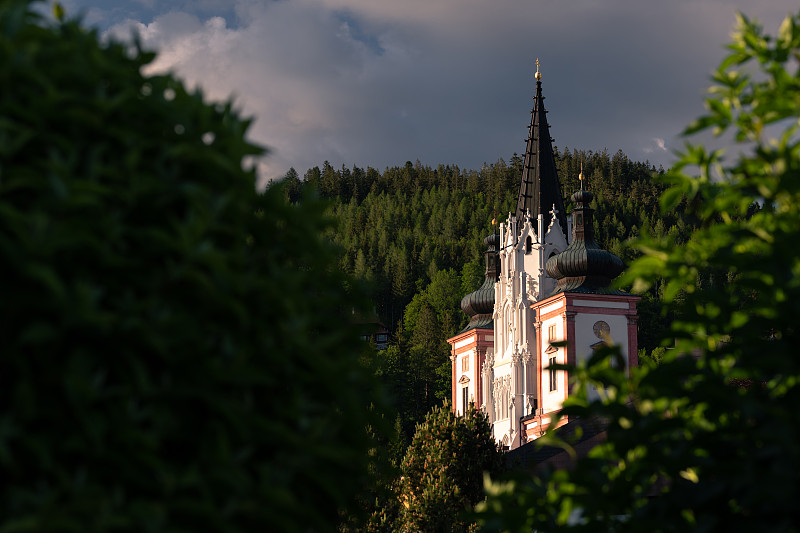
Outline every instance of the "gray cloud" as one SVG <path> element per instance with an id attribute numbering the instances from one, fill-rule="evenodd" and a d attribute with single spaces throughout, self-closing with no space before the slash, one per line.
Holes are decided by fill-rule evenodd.
<path id="1" fill-rule="evenodd" d="M 639 2 L 628 0 L 551 2 L 518 0 L 287 0 L 280 2 L 236 0 L 225 18 L 211 16 L 213 0 L 181 3 L 181 7 L 153 18 L 114 24 L 109 32 L 123 36 L 132 25 L 142 34 L 145 44 L 161 52 L 153 70 L 172 70 L 192 84 L 199 84 L 215 100 L 233 94 L 245 113 L 257 117 L 250 136 L 273 150 L 261 166 L 264 176 L 279 176 L 292 165 L 300 172 L 327 159 L 334 165 L 388 166 L 419 158 L 426 164 L 453 163 L 469 168 L 523 151 L 536 57 L 542 60 L 543 81 L 552 133 L 559 147 L 624 150 L 630 157 L 668 166 L 681 129 L 702 111 L 702 98 L 712 69 L 723 55 L 736 8 L 759 17 L 772 29 L 793 6 L 783 0 L 761 5 L 755 1 L 715 1 Z"/>

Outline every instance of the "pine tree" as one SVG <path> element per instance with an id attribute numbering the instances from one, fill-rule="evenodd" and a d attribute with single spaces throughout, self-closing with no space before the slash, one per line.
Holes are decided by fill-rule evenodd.
<path id="1" fill-rule="evenodd" d="M 497 476 L 503 469 L 504 458 L 493 439 L 486 415 L 472 407 L 463 417 L 455 415 L 447 404 L 432 410 L 418 426 L 412 442 L 402 462 L 398 494 L 401 506 L 397 530 L 404 533 L 433 532 L 450 533 L 476 531 L 476 527 L 464 514 L 484 498 L 483 485 L 484 472 Z"/>

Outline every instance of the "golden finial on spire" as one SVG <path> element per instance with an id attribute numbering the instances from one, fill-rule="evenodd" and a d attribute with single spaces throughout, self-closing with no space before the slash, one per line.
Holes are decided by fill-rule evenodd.
<path id="1" fill-rule="evenodd" d="M 537 69 L 535 74 L 535 78 L 538 80 L 541 80 L 541 74 L 539 70 L 540 64 L 539 58 L 537 58 L 536 61 L 536 65 Z"/>
<path id="2" fill-rule="evenodd" d="M 580 168 L 581 168 L 579 176 L 581 190 L 584 190 L 584 179 L 585 179 L 582 171 L 583 169 L 583 163 L 581 160 Z"/>

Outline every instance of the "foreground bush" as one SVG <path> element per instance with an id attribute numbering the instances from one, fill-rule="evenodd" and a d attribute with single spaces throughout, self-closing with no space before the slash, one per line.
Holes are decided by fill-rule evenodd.
<path id="1" fill-rule="evenodd" d="M 243 138 L 248 126 L 227 104 L 210 105 L 171 76 L 143 77 L 141 70 L 154 56 L 119 44 L 100 44 L 97 35 L 70 21 L 51 25 L 39 18 L 25 0 L 0 3 L 0 308 L 0 531 L 301 531 L 334 529 L 339 510 L 349 504 L 366 473 L 368 402 L 375 399 L 370 372 L 358 362 L 362 347 L 346 318 L 358 303 L 335 268 L 336 254 L 317 237 L 327 224 L 312 198 L 299 207 L 286 205 L 278 187 L 260 196 L 254 189 L 255 172 L 243 169 L 243 158 L 263 152 Z"/>

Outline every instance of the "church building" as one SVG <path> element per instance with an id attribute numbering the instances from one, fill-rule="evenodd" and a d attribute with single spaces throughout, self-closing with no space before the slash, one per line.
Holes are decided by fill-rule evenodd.
<path id="1" fill-rule="evenodd" d="M 486 238 L 486 279 L 481 287 L 463 298 L 461 307 L 471 320 L 460 333 L 448 340 L 452 347 L 452 407 L 461 415 L 471 403 L 487 412 L 496 441 L 511 450 L 542 435 L 570 392 L 567 372 L 548 368 L 554 364 L 575 364 L 588 358 L 596 348 L 610 342 L 621 347 L 628 368 L 637 364 L 637 297 L 608 287 L 613 279 L 623 271 L 623 263 L 618 257 L 600 248 L 594 240 L 592 194 L 583 189 L 583 176 L 581 172 L 581 189 L 570 198 L 574 206 L 571 217 L 567 218 L 550 135 L 537 59 L 536 89 L 516 209 L 495 233 Z M 558 425 L 570 422 L 563 418 Z"/>

